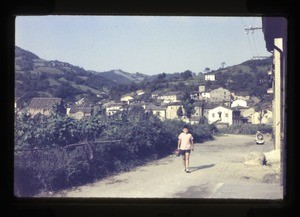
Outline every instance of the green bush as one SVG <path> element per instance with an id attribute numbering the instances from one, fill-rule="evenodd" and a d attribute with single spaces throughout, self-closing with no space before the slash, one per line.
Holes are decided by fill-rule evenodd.
<path id="1" fill-rule="evenodd" d="M 272 133 L 272 127 L 271 125 L 261 124 L 240 124 L 236 125 L 232 125 L 227 128 L 223 128 L 218 130 L 222 133 L 229 134 L 254 134 L 258 131 L 260 131 L 263 133 Z"/>
<path id="2" fill-rule="evenodd" d="M 109 117 L 102 115 L 96 115 L 80 120 L 76 120 L 68 117 L 64 117 L 54 114 L 48 117 L 44 116 L 39 116 L 31 117 L 27 115 L 21 115 L 16 117 L 15 132 L 15 149 L 37 149 L 34 151 L 17 151 L 15 155 L 15 192 L 16 196 L 32 196 L 44 191 L 54 191 L 88 183 L 115 173 L 123 171 L 128 171 L 133 168 L 146 162 L 166 156 L 172 153 L 177 146 L 178 136 L 182 129 L 184 122 L 167 120 L 162 122 L 155 116 L 145 113 L 141 107 L 135 107 Z M 205 122 L 204 124 L 190 125 L 191 132 L 194 137 L 196 142 L 202 142 L 212 138 L 213 128 Z M 115 140 L 122 140 L 119 142 L 97 143 L 96 140 L 108 141 Z M 83 142 L 90 145 L 70 146 L 66 145 Z"/>

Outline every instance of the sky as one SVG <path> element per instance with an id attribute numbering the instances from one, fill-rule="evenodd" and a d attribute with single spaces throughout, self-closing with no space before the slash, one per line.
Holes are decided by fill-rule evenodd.
<path id="1" fill-rule="evenodd" d="M 166 73 L 182 72 L 186 70 L 190 70 L 196 73 L 203 72 L 206 67 L 215 70 L 221 67 L 221 63 L 225 61 L 225 67 L 239 64 L 256 56 L 272 56 L 265 48 L 264 36 L 261 29 L 246 33 L 245 27 L 255 26 L 262 27 L 261 17 L 229 17 L 173 16 L 58 16 L 17 16 L 15 23 L 15 44 L 20 47 L 33 53 L 46 60 L 57 60 L 87 69 L 102 72 L 117 69 L 132 73 L 138 72 L 150 75 Z"/>

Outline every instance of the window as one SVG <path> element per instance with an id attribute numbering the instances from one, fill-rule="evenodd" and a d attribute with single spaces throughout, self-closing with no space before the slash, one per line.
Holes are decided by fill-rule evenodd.
<path id="1" fill-rule="evenodd" d="M 225 117 L 228 117 L 228 113 L 225 113 Z"/>

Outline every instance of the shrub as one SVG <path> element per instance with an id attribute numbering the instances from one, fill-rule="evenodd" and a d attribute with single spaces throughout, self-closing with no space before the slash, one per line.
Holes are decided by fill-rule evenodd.
<path id="1" fill-rule="evenodd" d="M 259 124 L 240 124 L 236 125 L 232 125 L 227 128 L 223 128 L 218 130 L 222 133 L 231 134 L 255 134 L 258 130 L 262 132 L 263 133 L 272 133 L 272 127 L 271 125 Z"/>
<path id="2" fill-rule="evenodd" d="M 48 117 L 44 116 L 39 116 L 31 117 L 27 115 L 16 116 L 15 139 L 15 149 L 29 149 L 35 151 L 15 151 L 15 194 L 18 196 L 32 196 L 43 191 L 54 191 L 91 182 L 117 172 L 129 170 L 148 161 L 166 156 L 172 153 L 177 146 L 178 136 L 185 122 L 172 120 L 161 121 L 155 116 L 145 113 L 141 107 L 136 107 L 110 117 L 103 115 L 97 115 L 86 118 L 79 121 L 68 117 L 62 117 L 57 114 L 54 114 Z M 213 128 L 206 123 L 189 126 L 196 142 L 202 142 L 208 139 L 212 139 L 212 134 Z M 121 142 L 106 142 L 108 143 L 97 142 L 98 139 L 107 141 L 114 140 L 121 140 Z M 85 145 L 71 146 L 66 145 L 77 143 L 85 141 Z"/>

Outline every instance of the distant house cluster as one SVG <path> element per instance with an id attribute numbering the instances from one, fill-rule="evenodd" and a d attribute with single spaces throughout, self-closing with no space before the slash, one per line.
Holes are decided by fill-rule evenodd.
<path id="1" fill-rule="evenodd" d="M 207 91 L 205 85 L 200 85 L 198 91 L 190 93 L 190 97 L 194 100 L 193 107 L 193 112 L 188 119 L 183 104 L 184 93 L 180 91 L 165 92 L 159 91 L 155 91 L 151 93 L 151 102 L 142 100 L 142 96 L 145 94 L 145 90 L 140 90 L 126 94 L 120 97 L 119 101 L 102 101 L 94 105 L 90 104 L 83 98 L 75 102 L 68 103 L 62 105 L 62 98 L 33 98 L 26 111 L 33 116 L 37 114 L 49 115 L 55 108 L 72 118 L 81 119 L 96 113 L 101 108 L 108 117 L 129 108 L 133 106 L 141 106 L 147 113 L 151 113 L 163 121 L 166 120 L 180 119 L 191 124 L 199 123 L 200 117 L 205 117 L 210 125 L 214 123 L 220 127 L 226 127 L 232 125 L 241 123 L 264 124 L 272 124 L 272 112 L 269 110 L 255 111 L 253 107 L 249 107 L 248 103 L 250 99 L 249 95 L 245 93 L 234 93 L 222 87 Z M 20 112 L 19 98 L 15 98 L 15 110 Z"/>

